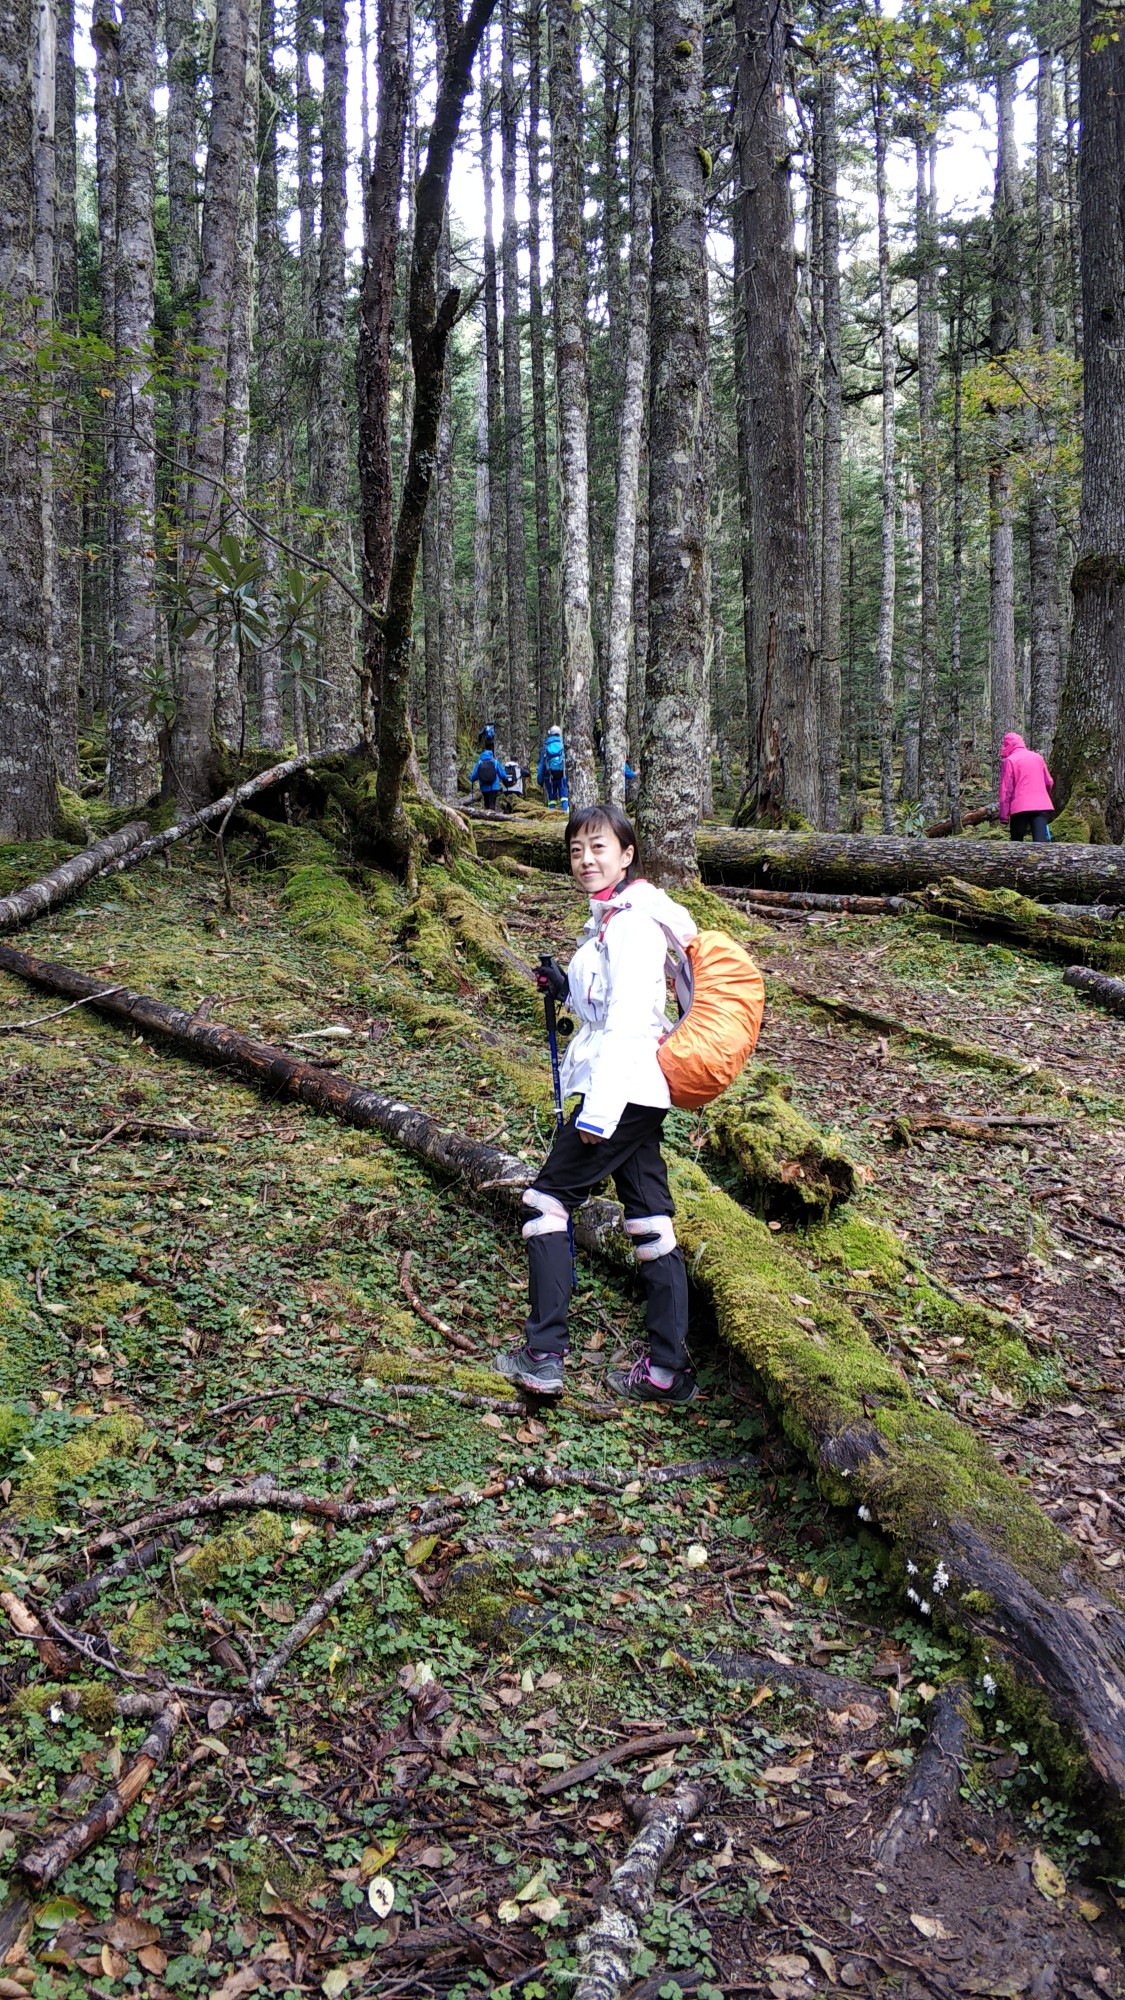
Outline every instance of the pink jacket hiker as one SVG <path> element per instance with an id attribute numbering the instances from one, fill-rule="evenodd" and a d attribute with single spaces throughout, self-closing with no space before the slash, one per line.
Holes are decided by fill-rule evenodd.
<path id="1" fill-rule="evenodd" d="M 1009 731 L 1002 740 L 999 787 L 999 818 L 1006 825 L 1014 813 L 1053 811 L 1051 792 L 1053 781 L 1043 756 L 1027 748 L 1021 735 Z"/>

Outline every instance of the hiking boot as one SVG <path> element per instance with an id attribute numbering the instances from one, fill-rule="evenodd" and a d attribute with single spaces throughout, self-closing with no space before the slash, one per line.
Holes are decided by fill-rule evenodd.
<path id="1" fill-rule="evenodd" d="M 563 1356 L 554 1354 L 537 1355 L 525 1347 L 515 1350 L 500 1351 L 494 1358 L 494 1369 L 504 1378 L 530 1393 L 548 1396 L 560 1395 L 564 1387 Z"/>
<path id="2" fill-rule="evenodd" d="M 651 1377 L 648 1357 L 643 1357 L 628 1371 L 608 1371 L 606 1380 L 611 1392 L 622 1399 L 668 1406 L 681 1407 L 691 1404 L 700 1394 L 693 1372 L 689 1369 L 677 1371 L 670 1386 L 666 1388 L 660 1386 Z"/>

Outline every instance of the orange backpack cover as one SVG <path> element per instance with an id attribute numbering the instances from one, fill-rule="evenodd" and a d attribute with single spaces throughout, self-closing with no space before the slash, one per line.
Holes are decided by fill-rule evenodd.
<path id="1" fill-rule="evenodd" d="M 694 1110 L 710 1102 L 736 1079 L 756 1045 L 764 1011 L 764 983 L 760 972 L 746 951 L 724 931 L 702 930 L 687 942 L 686 948 L 674 947 L 677 964 L 675 986 L 682 1017 L 657 1050 L 657 1059 L 668 1083 L 672 1106 Z"/>

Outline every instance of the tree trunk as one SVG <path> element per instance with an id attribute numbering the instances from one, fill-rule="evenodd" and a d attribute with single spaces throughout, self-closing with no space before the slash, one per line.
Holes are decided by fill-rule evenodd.
<path id="1" fill-rule="evenodd" d="M 834 55 L 830 51 L 820 72 L 822 257 L 823 269 L 824 410 L 820 647 L 820 776 L 822 825 L 833 831 L 840 826 L 841 723 L 841 612 L 842 516 L 841 491 L 842 427 L 842 347 L 838 173 L 837 75 Z"/>
<path id="2" fill-rule="evenodd" d="M 78 370 L 64 364 L 56 375 L 54 438 L 56 468 L 53 533 L 56 568 L 55 601 L 55 643 L 53 649 L 51 699 L 54 758 L 58 777 L 66 787 L 78 788 L 77 728 L 82 649 L 82 429 Z M 74 56 L 74 0 L 58 0 L 56 74 L 56 166 L 57 172 L 55 314 L 60 331 L 75 338 L 79 331 L 79 291 L 78 287 L 76 82 Z"/>
<path id="3" fill-rule="evenodd" d="M 93 0 L 91 36 L 96 52 L 95 99 L 96 167 L 99 256 L 99 332 L 108 352 L 115 352 L 116 185 L 116 74 L 118 31 L 113 0 Z M 107 694 L 114 635 L 114 582 L 116 531 L 113 505 L 114 475 L 113 395 L 103 401 L 105 420 L 103 437 L 104 491 L 101 505 L 102 549 L 99 595 L 99 629 L 95 643 L 99 657 L 99 678 Z"/>
<path id="4" fill-rule="evenodd" d="M 475 487 L 471 680 L 471 710 L 476 730 L 490 717 L 491 697 L 492 622 L 491 559 L 491 484 L 489 468 L 487 345 L 482 305 L 478 330 L 478 377 L 475 446 Z"/>
<path id="5" fill-rule="evenodd" d="M 1015 589 L 1012 479 L 1008 458 L 1012 443 L 1010 422 L 997 419 L 998 443 L 989 476 L 990 534 L 990 698 L 992 766 L 997 771 L 1003 736 L 1019 726 L 1015 634 Z M 1018 163 L 1014 130 L 1015 73 L 1007 47 L 1001 47 L 996 74 L 997 142 L 995 191 L 993 211 L 991 353 L 995 360 L 1005 356 L 1018 342 L 1020 272 Z"/>
<path id="6" fill-rule="evenodd" d="M 55 799 L 44 614 L 43 533 L 34 365 L 35 229 L 36 222 L 35 123 L 30 60 L 34 42 L 31 0 L 4 0 L 0 10 L 0 176 L 6 195 L 0 206 L 0 294 L 5 302 L 3 330 L 0 334 L 2 417 L 0 424 L 0 842 L 41 838 L 49 830 Z"/>
<path id="7" fill-rule="evenodd" d="M 559 449 L 559 495 L 562 718 L 571 804 L 586 804 L 596 799 L 599 787 L 593 740 L 592 681 L 594 665 L 590 594 L 590 576 L 586 295 L 582 173 L 583 144 L 582 93 L 580 70 L 580 17 L 569 0 L 548 0 L 552 169 L 553 270 L 556 395 Z"/>
<path id="8" fill-rule="evenodd" d="M 316 392 L 314 376 L 308 360 L 315 347 L 315 301 L 317 266 L 316 205 L 313 170 L 319 108 L 310 78 L 309 59 L 316 47 L 316 0 L 296 0 L 295 6 L 297 174 L 301 318 L 305 349 L 301 379 L 307 416 L 307 452 L 310 468 L 316 458 Z"/>
<path id="9" fill-rule="evenodd" d="M 172 431 L 176 470 L 168 485 L 168 503 L 174 510 L 182 497 L 182 473 L 190 448 L 190 365 L 181 351 L 188 341 L 199 271 L 199 230 L 196 163 L 197 126 L 196 45 L 193 0 L 165 0 L 164 23 L 167 57 L 168 104 L 166 125 L 168 210 L 168 256 L 173 310 L 177 324 L 177 350 L 174 362 L 177 384 L 172 391 Z"/>
<path id="10" fill-rule="evenodd" d="M 501 470 L 504 460 L 497 267 L 494 235 L 492 149 L 496 92 L 490 66 L 490 37 L 487 31 L 482 38 L 480 61 L 480 122 L 483 199 L 483 328 L 486 399 L 489 552 L 488 573 L 488 633 L 485 716 L 495 726 L 497 748 L 507 752 L 511 726 L 508 666 L 505 637 L 505 521 Z"/>
<path id="11" fill-rule="evenodd" d="M 249 0 L 247 45 L 233 290 L 231 299 L 225 391 L 223 466 L 222 531 L 243 542 L 246 532 L 244 516 L 248 498 L 247 473 L 250 430 L 250 353 L 257 212 L 257 145 L 260 84 L 260 0 Z M 243 647 L 225 607 L 215 629 L 215 738 L 225 748 L 240 754 L 246 743 L 247 709 Z"/>
<path id="12" fill-rule="evenodd" d="M 235 296 L 250 0 L 218 0 L 212 79 L 212 104 L 202 220 L 200 290 L 194 334 L 198 357 L 193 404 L 193 442 L 184 500 L 185 560 L 199 610 L 206 609 L 207 594 L 200 575 L 200 551 L 215 538 L 221 523 L 226 384 L 232 302 Z M 196 805 L 210 796 L 215 762 L 212 733 L 215 687 L 213 640 L 204 622 L 180 645 L 176 665 L 176 703 L 169 757 L 171 787 L 181 804 Z"/>
<path id="13" fill-rule="evenodd" d="M 427 768 L 429 781 L 436 794 L 452 802 L 456 795 L 456 712 L 454 708 L 452 743 L 446 739 L 449 711 L 447 684 L 450 676 L 449 647 L 455 660 L 455 605 L 452 593 L 452 550 L 447 557 L 442 545 L 445 534 L 451 531 L 451 372 L 447 353 L 443 385 L 434 481 L 431 487 L 424 521 L 422 553 L 423 567 Z M 447 210 L 439 243 L 436 272 L 437 291 L 443 298 L 449 286 L 451 255 L 449 219 Z M 435 22 L 440 75 L 445 66 L 448 46 L 443 6 L 438 5 Z M 454 770 L 450 785 L 450 762 Z"/>
<path id="14" fill-rule="evenodd" d="M 1069 843 L 1001 843 L 971 838 L 938 839 L 701 828 L 696 842 L 699 870 L 704 881 L 783 890 L 808 890 L 847 894 L 907 894 L 950 877 L 988 889 L 1014 889 L 1040 902 L 1125 905 L 1125 848 Z M 477 848 L 487 859 L 503 853 L 552 873 L 569 866 L 555 826 L 514 817 L 473 823 Z"/>
<path id="15" fill-rule="evenodd" d="M 806 483 L 792 220 L 788 171 L 790 152 L 784 102 L 786 25 L 782 11 L 766 0 L 737 0 L 735 17 L 738 49 L 738 141 L 743 298 L 749 366 L 747 433 L 750 466 L 753 660 L 749 681 L 749 814 L 775 820 L 793 811 L 816 823 L 819 811 L 818 694 L 810 625 Z"/>
<path id="16" fill-rule="evenodd" d="M 886 178 L 888 129 L 886 81 L 881 48 L 875 55 L 876 66 L 872 84 L 877 214 L 881 375 L 881 433 L 882 451 L 881 552 L 877 668 L 878 732 L 881 824 L 884 835 L 894 831 L 894 777 L 893 773 L 894 695 L 893 657 L 896 580 L 895 395 L 895 355 Z"/>
<path id="17" fill-rule="evenodd" d="M 1082 248 L 1084 351 L 1084 444 L 1078 554 L 1071 581 L 1074 610 L 1073 634 L 1056 740 L 1056 798 L 1061 805 L 1072 792 L 1103 797 L 1110 838 L 1119 842 L 1125 832 L 1125 373 L 1125 209 L 1125 43 L 1108 36 L 1096 0 L 1082 0 L 1080 76 L 1081 133 L 1078 168 Z"/>
<path id="18" fill-rule="evenodd" d="M 38 0 L 32 67 L 35 102 L 34 149 L 35 189 L 35 289 L 38 301 L 38 317 L 43 341 L 50 343 L 55 317 L 56 213 L 57 192 L 56 143 L 56 73 L 57 27 L 56 0 Z M 55 426 L 57 385 L 52 379 L 42 385 L 37 399 L 44 610 L 48 698 L 54 719 L 54 691 L 59 679 L 57 614 L 58 566 L 55 539 Z"/>
<path id="19" fill-rule="evenodd" d="M 533 455 L 536 535 L 536 658 L 537 734 L 541 741 L 552 721 L 556 698 L 556 659 L 554 630 L 547 427 L 544 320 L 540 266 L 540 117 L 542 0 L 529 0 L 527 27 L 529 46 L 528 100 L 528 174 L 529 338 L 531 363 Z"/>
<path id="20" fill-rule="evenodd" d="M 407 49 L 410 0 L 379 0 L 378 85 L 374 166 L 365 186 L 366 236 L 357 346 L 358 458 L 362 526 L 364 595 L 370 606 L 384 607 L 392 567 L 393 487 L 391 440 L 391 353 L 400 202 L 407 110 L 411 84 Z M 364 629 L 361 717 L 365 734 L 378 711 L 382 695 L 384 636 L 382 627 L 369 618 Z"/>
<path id="21" fill-rule="evenodd" d="M 156 493 L 155 416 L 149 348 L 154 320 L 155 252 L 155 123 L 153 101 L 156 29 L 156 0 L 123 0 L 118 55 L 115 316 L 116 320 L 115 439 L 115 514 L 118 524 L 114 595 L 116 611 L 114 645 L 109 674 L 107 784 L 111 805 L 131 808 L 151 797 L 159 787 L 160 769 L 155 704 L 157 661 L 155 526 Z"/>
<path id="22" fill-rule="evenodd" d="M 613 565 L 609 604 L 604 695 L 604 751 L 607 796 L 619 806 L 624 806 L 629 667 L 633 636 L 633 592 L 639 486 L 649 338 L 649 288 L 653 194 L 653 0 L 640 0 L 633 14 L 630 167 L 630 242 L 627 326 L 618 451 Z"/>
<path id="23" fill-rule="evenodd" d="M 919 645 L 920 675 L 918 729 L 919 753 L 918 793 L 927 822 L 934 818 L 939 808 L 940 760 L 937 703 L 939 584 L 939 528 L 938 513 L 940 474 L 936 417 L 939 329 L 937 305 L 937 257 L 935 183 L 937 140 L 933 128 L 916 141 L 916 211 L 919 447 L 920 558 L 920 622 Z"/>
<path id="24" fill-rule="evenodd" d="M 703 185 L 703 9 L 692 0 L 654 0 L 654 51 L 649 530 L 650 632 L 642 756 L 645 779 L 638 827 L 646 874 L 662 886 L 688 882 L 696 876 L 694 837 L 701 814 L 700 710 L 705 707 L 704 654 L 709 608 L 706 568 L 708 494 L 706 476 L 709 364 Z"/>
<path id="25" fill-rule="evenodd" d="M 1050 759 L 1058 703 L 1060 670 L 1060 639 L 1058 531 L 1050 463 L 1054 455 L 1054 429 L 1038 411 L 1031 412 L 1031 426 L 1041 459 L 1048 460 L 1033 484 L 1029 504 L 1031 691 L 1029 721 L 1031 744 Z M 1047 45 L 1040 50 L 1037 81 L 1036 186 L 1036 314 L 1039 351 L 1048 364 L 1056 346 L 1054 218 L 1054 53 Z"/>
<path id="26" fill-rule="evenodd" d="M 529 761 L 528 627 L 524 503 L 523 424 L 516 187 L 518 97 L 514 65 L 515 0 L 502 0 L 501 105 L 501 169 L 503 216 L 502 253 L 503 301 L 503 379 L 506 458 L 506 585 L 507 607 L 509 734 L 505 747 L 521 766 Z"/>
<path id="27" fill-rule="evenodd" d="M 416 571 L 440 420 L 447 344 L 460 299 L 459 290 L 451 289 L 439 303 L 436 294 L 437 256 L 445 214 L 452 160 L 475 56 L 496 0 L 474 0 L 441 77 L 425 165 L 417 190 L 410 290 L 410 324 L 415 383 L 415 400 L 410 451 L 396 529 L 386 617 L 383 696 L 379 717 L 379 757 L 374 812 L 384 852 L 411 876 L 414 865 L 414 841 L 403 807 L 404 781 L 415 750 L 409 715 L 410 665 Z"/>
<path id="28" fill-rule="evenodd" d="M 350 416 L 345 386 L 345 253 L 347 144 L 345 126 L 346 72 L 344 0 L 323 0 L 324 92 L 323 96 L 320 258 L 317 291 L 318 371 L 318 456 L 316 498 L 325 520 L 320 535 L 322 555 L 346 576 L 354 566 L 348 507 L 349 487 Z M 329 580 L 317 598 L 318 704 L 323 748 L 338 749 L 355 739 L 357 711 L 356 649 L 352 600 Z"/>
<path id="29" fill-rule="evenodd" d="M 288 418 L 283 281 L 285 254 L 282 246 L 278 209 L 278 160 L 277 153 L 278 85 L 274 62 L 276 30 L 274 0 L 262 0 L 260 32 L 261 70 L 258 129 L 257 240 L 258 244 L 256 348 L 260 410 L 255 434 L 257 509 L 265 525 L 289 540 Z M 280 639 L 272 639 L 256 651 L 258 740 L 263 750 L 280 751 L 284 738 L 282 691 L 283 665 Z M 281 552 L 268 536 L 260 544 L 263 568 L 271 601 L 270 610 L 276 623 L 282 566 Z"/>

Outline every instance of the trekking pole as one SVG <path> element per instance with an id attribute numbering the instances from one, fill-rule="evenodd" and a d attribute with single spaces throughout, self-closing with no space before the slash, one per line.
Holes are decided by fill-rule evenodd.
<path id="1" fill-rule="evenodd" d="M 549 1045 L 557 1129 L 561 1131 L 565 1122 L 558 1053 L 556 1005 L 554 997 L 548 988 L 544 993 L 545 1020 Z M 568 1211 L 567 1231 L 571 1256 L 573 1288 L 577 1290 L 577 1264 L 573 1220 Z M 553 963 L 551 954 L 540 954 L 540 967 L 546 974 Z"/>

